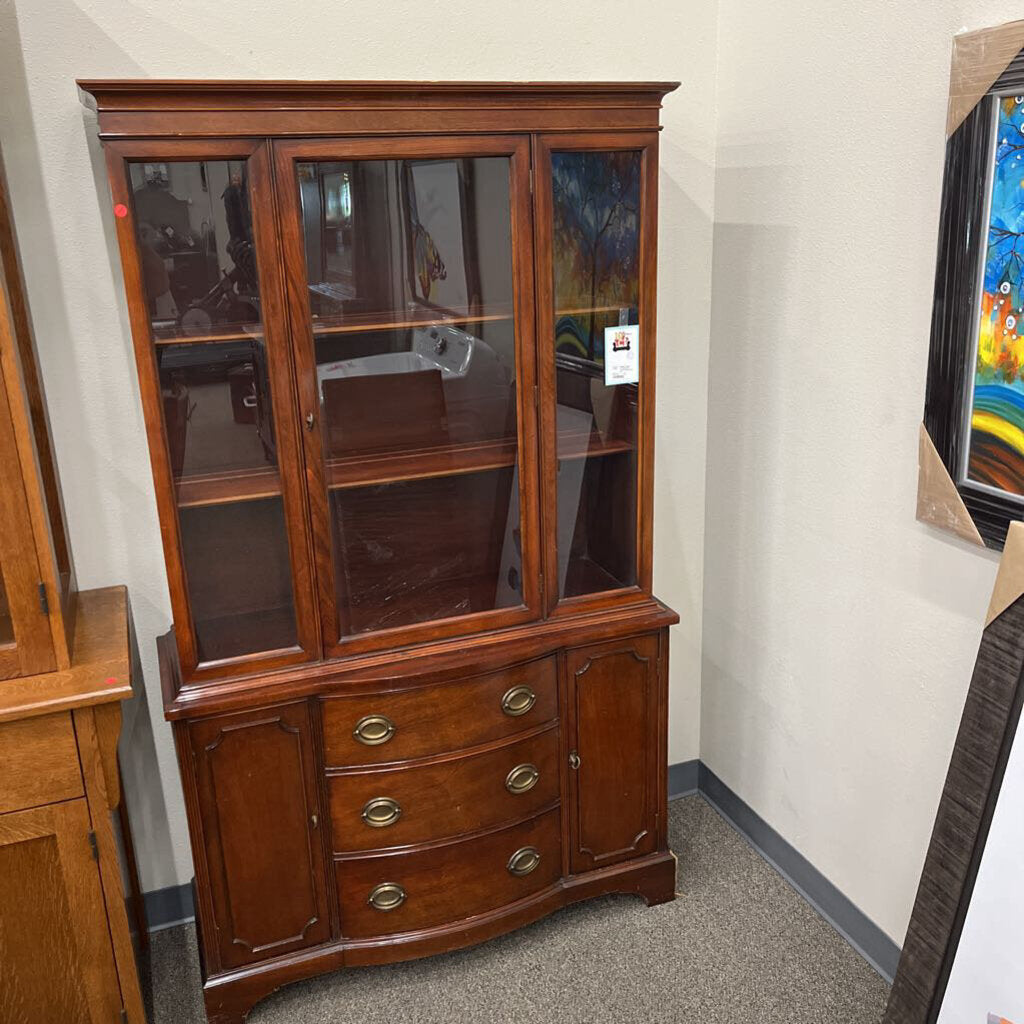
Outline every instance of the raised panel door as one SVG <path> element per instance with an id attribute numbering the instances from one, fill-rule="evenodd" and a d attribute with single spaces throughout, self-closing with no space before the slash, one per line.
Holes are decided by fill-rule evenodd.
<path id="1" fill-rule="evenodd" d="M 199 721 L 189 727 L 195 766 L 206 859 L 212 893 L 216 935 L 213 939 L 223 970 L 252 963 L 326 941 L 329 934 L 323 848 L 308 704 L 298 703 Z"/>
<path id="2" fill-rule="evenodd" d="M 574 874 L 654 851 L 658 844 L 660 791 L 659 776 L 667 770 L 660 760 L 659 724 L 665 709 L 660 708 L 659 636 L 650 635 L 570 650 L 566 656 L 570 725 L 570 865 Z"/>
<path id="3" fill-rule="evenodd" d="M 39 1024 L 44 1021 L 65 1024 L 116 1024 L 122 1007 L 98 869 L 89 840 L 89 814 L 83 799 L 0 815 L 0 962 L 3 971 L 0 986 L 0 1020 L 5 1024 Z"/>

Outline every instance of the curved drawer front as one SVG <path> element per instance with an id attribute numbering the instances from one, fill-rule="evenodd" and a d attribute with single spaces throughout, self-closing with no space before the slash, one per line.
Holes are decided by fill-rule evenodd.
<path id="1" fill-rule="evenodd" d="M 561 858 L 559 812 L 557 807 L 533 819 L 471 839 L 438 845 L 412 852 L 335 859 L 343 936 L 350 939 L 394 934 L 439 926 L 494 910 L 553 885 L 561 876 Z"/>
<path id="2" fill-rule="evenodd" d="M 399 692 L 326 697 L 322 701 L 325 760 L 327 767 L 345 767 L 389 763 L 435 755 L 500 740 L 557 718 L 557 678 L 555 657 L 547 657 L 489 674 L 438 682 Z"/>
<path id="3" fill-rule="evenodd" d="M 337 853 L 409 845 L 461 835 L 532 815 L 559 798 L 558 757 L 558 728 L 553 727 L 542 733 L 480 753 L 460 755 L 413 766 L 330 775 L 328 780 L 334 847 Z"/>

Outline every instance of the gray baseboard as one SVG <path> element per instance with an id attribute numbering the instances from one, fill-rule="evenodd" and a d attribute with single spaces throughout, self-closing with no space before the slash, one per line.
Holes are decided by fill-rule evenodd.
<path id="1" fill-rule="evenodd" d="M 143 899 L 148 931 L 153 932 L 194 920 L 194 910 L 193 893 L 191 883 L 143 893 Z"/>
<path id="2" fill-rule="evenodd" d="M 699 793 L 848 941 L 881 976 L 891 983 L 898 965 L 900 948 L 820 872 L 698 759 L 668 766 L 668 791 L 670 799 Z M 190 883 L 145 893 L 144 898 L 147 922 L 150 931 L 156 931 L 194 919 L 193 891 Z"/>
<path id="3" fill-rule="evenodd" d="M 900 958 L 901 949 L 811 863 L 755 812 L 702 762 L 691 761 L 669 766 L 669 788 L 670 798 L 698 791 L 742 837 L 785 878 L 824 919 L 828 921 L 887 982 L 891 984 Z M 696 785 L 690 784 L 696 773 Z"/>

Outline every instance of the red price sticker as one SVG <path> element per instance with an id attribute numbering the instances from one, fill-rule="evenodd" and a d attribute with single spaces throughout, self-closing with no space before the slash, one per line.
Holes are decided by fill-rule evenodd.
<path id="1" fill-rule="evenodd" d="M 121 218 L 127 217 L 128 209 L 126 205 L 122 203 L 117 203 L 114 207 L 114 213 L 116 217 Z"/>

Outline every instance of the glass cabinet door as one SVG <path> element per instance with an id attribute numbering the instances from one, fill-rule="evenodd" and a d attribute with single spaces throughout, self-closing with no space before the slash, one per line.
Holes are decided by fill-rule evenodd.
<path id="1" fill-rule="evenodd" d="M 298 464 L 287 345 L 280 323 L 272 222 L 261 226 L 253 178 L 261 174 L 269 211 L 269 163 L 266 151 L 191 159 L 173 145 L 137 144 L 141 150 L 122 151 L 125 201 L 114 211 L 129 223 L 137 288 L 131 308 L 135 337 L 147 339 L 149 413 L 161 418 L 164 444 L 152 451 L 162 512 L 172 594 L 186 674 L 234 660 L 251 665 L 252 657 L 291 661 L 316 644 L 302 635 L 295 579 L 307 579 L 305 543 L 299 528 L 288 525 L 304 521 L 298 479 L 287 476 Z M 260 235 L 269 240 L 268 250 L 260 249 Z M 191 624 L 190 635 L 182 637 L 184 623 Z"/>
<path id="2" fill-rule="evenodd" d="M 653 422 L 653 309 L 656 137 L 646 136 L 610 140 L 581 137 L 543 137 L 539 146 L 537 210 L 543 244 L 538 263 L 538 328 L 541 333 L 541 373 L 546 399 L 544 410 L 546 500 L 554 505 L 554 528 L 547 535 L 547 575 L 553 582 L 549 604 L 612 593 L 650 591 L 650 438 L 645 422 Z"/>
<path id="3" fill-rule="evenodd" d="M 305 419 L 315 538 L 332 570 L 319 578 L 327 646 L 373 634 L 441 635 L 477 628 L 482 614 L 504 622 L 527 618 L 539 608 L 535 513 L 520 481 L 533 462 L 534 439 L 527 141 L 515 139 L 278 143 L 276 165 L 289 273 L 302 414 Z M 522 430 L 524 394 L 531 403 L 527 428 Z"/>

